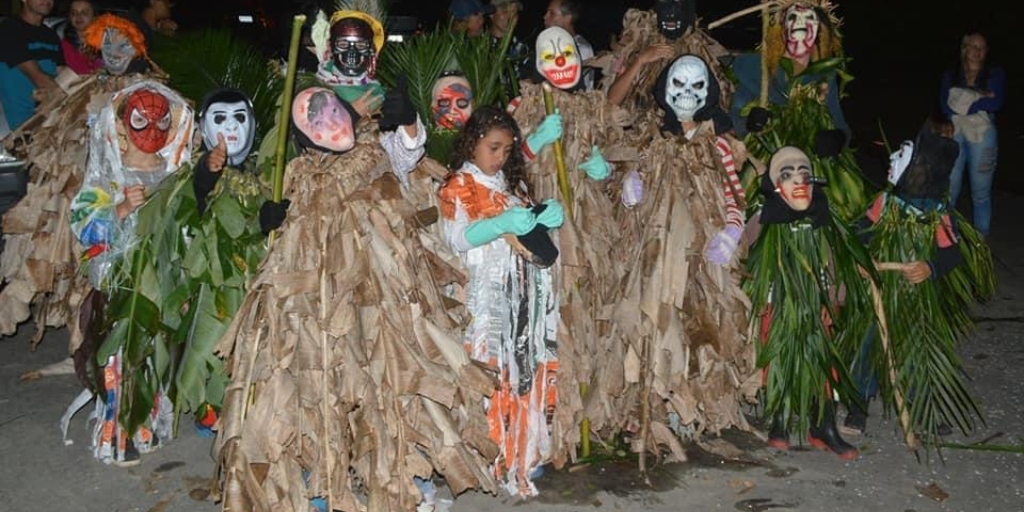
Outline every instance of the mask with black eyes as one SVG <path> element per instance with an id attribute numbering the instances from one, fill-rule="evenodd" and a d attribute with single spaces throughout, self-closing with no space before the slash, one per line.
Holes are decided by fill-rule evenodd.
<path id="1" fill-rule="evenodd" d="M 252 103 L 248 96 L 236 89 L 222 89 L 207 95 L 200 113 L 200 122 L 202 138 L 207 149 L 211 149 L 218 144 L 218 136 L 222 136 L 226 146 L 228 164 L 236 167 L 248 157 L 254 142 L 256 128 Z"/>
<path id="2" fill-rule="evenodd" d="M 376 51 L 373 30 L 369 23 L 361 19 L 353 17 L 346 17 L 332 24 L 330 30 L 331 53 L 335 63 L 342 75 L 349 78 L 373 77 L 376 65 Z"/>
<path id="3" fill-rule="evenodd" d="M 676 40 L 686 32 L 688 28 L 694 24 L 695 18 L 695 8 L 693 0 L 658 0 L 655 4 L 654 9 L 657 16 L 658 29 L 662 35 L 671 40 Z"/>
<path id="4" fill-rule="evenodd" d="M 704 61 L 694 55 L 684 55 L 673 62 L 669 69 L 665 86 L 665 101 L 675 113 L 679 121 L 692 121 L 698 110 L 704 107 L 707 101 L 709 88 L 709 77 L 708 68 Z"/>

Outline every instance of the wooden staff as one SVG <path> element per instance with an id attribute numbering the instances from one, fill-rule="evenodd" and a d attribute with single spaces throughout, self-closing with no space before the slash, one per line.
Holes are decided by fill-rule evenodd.
<path id="1" fill-rule="evenodd" d="M 879 336 L 887 361 L 889 381 L 893 389 L 894 397 L 901 425 L 904 431 L 905 442 L 911 450 L 917 450 L 917 440 L 912 427 L 910 415 L 906 405 L 904 396 L 897 384 L 895 364 L 895 360 L 889 346 L 889 335 L 885 312 L 880 290 L 873 280 L 868 279 L 872 296 L 872 300 L 875 312 L 878 318 Z M 880 265 L 876 264 L 876 268 Z"/>
<path id="2" fill-rule="evenodd" d="M 560 139 L 555 141 L 552 146 L 556 163 L 557 178 L 558 186 L 567 212 L 571 220 L 573 214 L 573 199 L 571 186 L 569 184 L 562 143 Z M 554 113 L 556 108 L 554 102 L 553 93 L 550 85 L 545 82 L 542 85 L 546 115 L 550 115 Z"/>
<path id="3" fill-rule="evenodd" d="M 290 123 L 290 114 L 296 74 L 299 44 L 302 27 L 307 19 L 303 13 L 293 16 L 293 21 L 289 49 L 285 82 L 279 115 L 275 164 L 272 181 L 273 185 L 272 196 L 274 202 L 281 202 L 283 198 L 283 183 L 287 141 L 288 130 Z M 272 247 L 275 236 L 275 232 L 271 232 L 269 242 Z"/>
<path id="4" fill-rule="evenodd" d="M 761 87 L 759 101 L 759 106 L 766 109 L 768 102 L 768 92 L 770 79 L 767 59 L 765 53 L 767 50 L 767 41 L 770 24 L 771 13 L 769 8 L 772 0 L 762 0 L 763 10 L 761 11 L 762 19 L 761 58 Z"/>
<path id="5" fill-rule="evenodd" d="M 707 29 L 711 30 L 736 19 L 768 8 L 772 2 L 763 2 L 763 3 L 743 9 L 723 17 L 708 24 Z"/>

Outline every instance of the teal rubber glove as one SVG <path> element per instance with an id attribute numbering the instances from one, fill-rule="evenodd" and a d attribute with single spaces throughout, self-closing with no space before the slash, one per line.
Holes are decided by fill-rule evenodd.
<path id="1" fill-rule="evenodd" d="M 543 211 L 537 214 L 537 223 L 551 229 L 555 229 L 561 227 L 564 222 L 564 209 L 560 203 L 554 199 L 547 199 L 542 203 L 546 206 Z"/>
<path id="2" fill-rule="evenodd" d="M 547 116 L 544 119 L 530 135 L 526 137 L 526 143 L 530 153 L 536 155 L 547 146 L 559 139 L 562 135 L 562 120 L 559 109 Z"/>
<path id="3" fill-rule="evenodd" d="M 593 145 L 591 156 L 578 167 L 585 172 L 587 176 L 597 181 L 601 181 L 609 177 L 611 169 L 609 164 L 600 152 L 597 145 Z"/>
<path id="4" fill-rule="evenodd" d="M 512 207 L 502 213 L 490 218 L 477 221 L 467 227 L 464 233 L 465 240 L 476 248 L 495 240 L 505 233 L 512 233 L 516 235 L 524 235 L 530 232 L 538 223 L 537 216 L 531 211 L 523 207 Z"/>

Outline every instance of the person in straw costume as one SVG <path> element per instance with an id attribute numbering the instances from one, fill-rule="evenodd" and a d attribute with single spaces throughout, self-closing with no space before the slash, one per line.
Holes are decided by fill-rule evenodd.
<path id="1" fill-rule="evenodd" d="M 46 328 L 70 326 L 72 333 L 69 353 L 74 353 L 81 342 L 81 332 L 77 329 L 78 307 L 88 290 L 88 281 L 75 271 L 82 248 L 68 230 L 71 198 L 77 193 L 85 174 L 89 135 L 88 120 L 97 116 L 112 93 L 144 78 L 155 78 L 150 74 L 140 74 L 151 67 L 138 29 L 125 19 L 112 15 L 102 15 L 92 22 L 82 36 L 90 52 L 102 56 L 103 67 L 91 75 L 79 76 L 69 73 L 59 81 L 65 85 L 67 94 L 56 101 L 41 105 L 36 114 L 5 139 L 6 146 L 29 163 L 29 186 L 26 196 L 3 216 L 4 249 L 0 269 L 5 285 L 0 292 L 0 334 L 12 335 L 19 324 L 34 315 L 36 326 L 33 347 L 41 341 Z"/>

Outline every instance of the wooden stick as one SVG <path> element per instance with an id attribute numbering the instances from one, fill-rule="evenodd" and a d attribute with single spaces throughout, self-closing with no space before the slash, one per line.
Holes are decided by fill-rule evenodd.
<path id="1" fill-rule="evenodd" d="M 767 50 L 767 40 L 770 27 L 770 13 L 768 8 L 772 4 L 771 0 L 762 0 L 761 6 L 763 10 L 761 11 L 762 21 L 762 32 L 760 53 L 761 73 L 761 87 L 759 99 L 759 107 L 766 108 L 768 104 L 768 92 L 770 79 L 767 59 L 765 53 Z"/>
<path id="2" fill-rule="evenodd" d="M 557 180 L 562 199 L 565 205 L 565 209 L 571 219 L 573 215 L 573 203 L 572 190 L 569 184 L 562 143 L 560 139 L 555 141 L 552 146 L 556 163 Z M 546 115 L 550 115 L 554 113 L 556 108 L 551 87 L 547 82 L 542 84 Z"/>
<path id="3" fill-rule="evenodd" d="M 279 115 L 276 151 L 272 185 L 274 202 L 281 202 L 283 194 L 283 182 L 288 131 L 297 65 L 298 53 L 301 31 L 306 19 L 304 14 L 294 15 L 289 49 L 286 76 Z M 269 242 L 272 247 L 275 236 L 271 231 Z"/>
<path id="4" fill-rule="evenodd" d="M 889 381 L 892 387 L 901 425 L 904 431 L 905 442 L 912 451 L 917 449 L 917 441 L 911 423 L 909 412 L 906 406 L 904 397 L 896 382 L 896 374 L 894 357 L 889 347 L 889 336 L 886 317 L 880 291 L 874 281 L 869 279 L 869 283 L 875 312 L 878 318 L 879 336 L 887 361 Z"/>
<path id="5" fill-rule="evenodd" d="M 765 2 L 760 4 L 749 7 L 723 17 L 708 24 L 707 29 L 711 30 L 729 22 L 747 15 L 752 14 L 767 8 L 774 2 Z"/>

